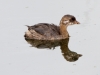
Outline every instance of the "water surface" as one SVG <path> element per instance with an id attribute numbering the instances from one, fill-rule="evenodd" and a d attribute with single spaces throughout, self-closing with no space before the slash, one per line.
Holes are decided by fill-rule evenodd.
<path id="1" fill-rule="evenodd" d="M 99 4 L 100 4 L 98 0 L 91 0 L 93 1 L 87 0 L 80 0 L 82 1 L 77 0 L 74 2 L 71 0 L 51 1 L 53 0 L 49 1 L 42 0 L 44 1 L 34 0 L 35 1 L 29 0 L 24 0 L 26 1 L 20 0 L 14 0 L 16 1 L 10 0 L 4 0 L 0 2 L 0 11 L 1 9 L 0 16 L 0 43 L 1 47 L 0 48 L 0 75 L 99 75 L 100 73 L 99 68 L 100 64 L 100 58 L 99 60 L 100 54 L 100 39 L 99 35 L 100 29 L 100 22 L 99 24 L 100 17 L 98 13 L 99 13 Z M 27 29 L 28 28 L 24 25 L 31 25 L 42 22 L 53 23 L 59 25 L 59 21 L 64 14 L 70 14 L 74 15 L 81 24 L 79 27 L 71 27 L 68 29 L 71 36 L 70 38 L 65 41 L 59 43 L 48 45 L 50 44 L 43 45 L 39 45 L 36 47 L 34 47 L 38 44 L 33 45 L 28 43 L 24 38 L 24 34 Z M 71 55 L 71 53 L 76 55 L 78 54 L 82 54 L 82 56 L 78 58 L 78 61 L 72 58 L 70 61 L 66 58 L 70 58 L 71 57 L 67 54 Z M 47 47 L 48 48 L 43 48 L 43 47 Z M 72 6 L 71 4 L 73 4 L 73 8 Z"/>

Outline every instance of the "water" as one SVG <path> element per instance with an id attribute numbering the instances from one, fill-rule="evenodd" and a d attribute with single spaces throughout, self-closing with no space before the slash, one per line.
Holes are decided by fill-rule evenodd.
<path id="1" fill-rule="evenodd" d="M 79 1 L 77 0 L 74 2 L 71 0 L 63 0 L 56 1 L 58 0 L 48 1 L 43 0 L 41 1 L 37 0 L 31 1 L 33 0 L 24 0 L 26 1 L 20 0 L 14 0 L 16 1 L 10 0 L 4 0 L 0 2 L 0 11 L 1 9 L 0 16 L 0 43 L 1 47 L 0 48 L 0 75 L 68 75 L 66 74 L 73 75 L 99 75 L 100 73 L 99 68 L 100 64 L 100 58 L 99 60 L 100 55 L 99 53 L 100 47 L 99 34 L 100 30 L 100 26 L 99 19 L 100 19 L 99 12 L 99 1 L 97 0 L 83 0 Z M 81 24 L 78 26 L 68 27 L 68 31 L 69 31 L 71 37 L 62 43 L 57 42 L 55 45 L 54 42 L 52 46 L 45 44 L 48 46 L 43 45 L 39 45 L 38 48 L 33 46 L 27 42 L 24 38 L 24 34 L 27 29 L 28 28 L 24 25 L 30 25 L 35 24 L 41 22 L 53 23 L 58 25 L 61 18 L 61 17 L 66 14 L 70 14 L 74 15 Z M 70 50 L 69 52 L 73 54 L 75 51 L 75 55 L 80 54 L 83 55 L 77 59 L 79 60 L 71 61 L 67 60 L 64 56 L 65 55 L 66 56 L 66 51 L 68 54 L 68 50 Z M 43 48 L 45 47 L 50 47 L 48 48 Z M 67 57 L 70 58 L 68 55 Z M 69 44 L 68 42 L 69 39 Z"/>
<path id="2" fill-rule="evenodd" d="M 68 48 L 69 38 L 65 38 L 67 39 L 57 40 L 50 40 L 52 41 L 44 40 L 32 40 L 24 39 L 30 44 L 31 44 L 32 47 L 35 47 L 40 49 L 43 48 L 55 49 L 56 46 L 60 46 L 61 52 L 61 53 L 66 60 L 71 62 L 75 62 L 74 61 L 78 60 L 78 58 L 82 56 L 81 54 L 77 54 L 77 53 L 72 51 Z"/>

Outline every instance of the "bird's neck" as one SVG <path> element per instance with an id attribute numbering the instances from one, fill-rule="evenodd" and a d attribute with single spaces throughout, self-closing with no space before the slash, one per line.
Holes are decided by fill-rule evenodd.
<path id="1" fill-rule="evenodd" d="M 64 25 L 60 23 L 60 31 L 61 35 L 65 38 L 69 37 L 69 34 L 67 30 L 68 25 Z"/>

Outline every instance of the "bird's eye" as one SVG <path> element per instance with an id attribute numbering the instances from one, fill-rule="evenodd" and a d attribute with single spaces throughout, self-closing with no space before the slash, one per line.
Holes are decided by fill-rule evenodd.
<path id="1" fill-rule="evenodd" d="M 72 22 L 76 20 L 73 16 L 70 20 Z"/>

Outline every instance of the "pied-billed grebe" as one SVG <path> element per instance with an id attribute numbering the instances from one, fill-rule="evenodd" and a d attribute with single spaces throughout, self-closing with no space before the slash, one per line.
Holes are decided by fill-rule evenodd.
<path id="1" fill-rule="evenodd" d="M 64 15 L 61 20 L 60 22 L 60 26 L 57 26 L 53 24 L 43 23 L 39 23 L 32 26 L 26 26 L 28 27 L 28 31 L 26 31 L 24 37 L 25 35 L 25 39 L 31 39 L 46 40 L 58 40 L 68 38 L 69 34 L 68 35 L 67 27 L 70 25 L 76 24 L 80 24 L 73 15 Z"/>

